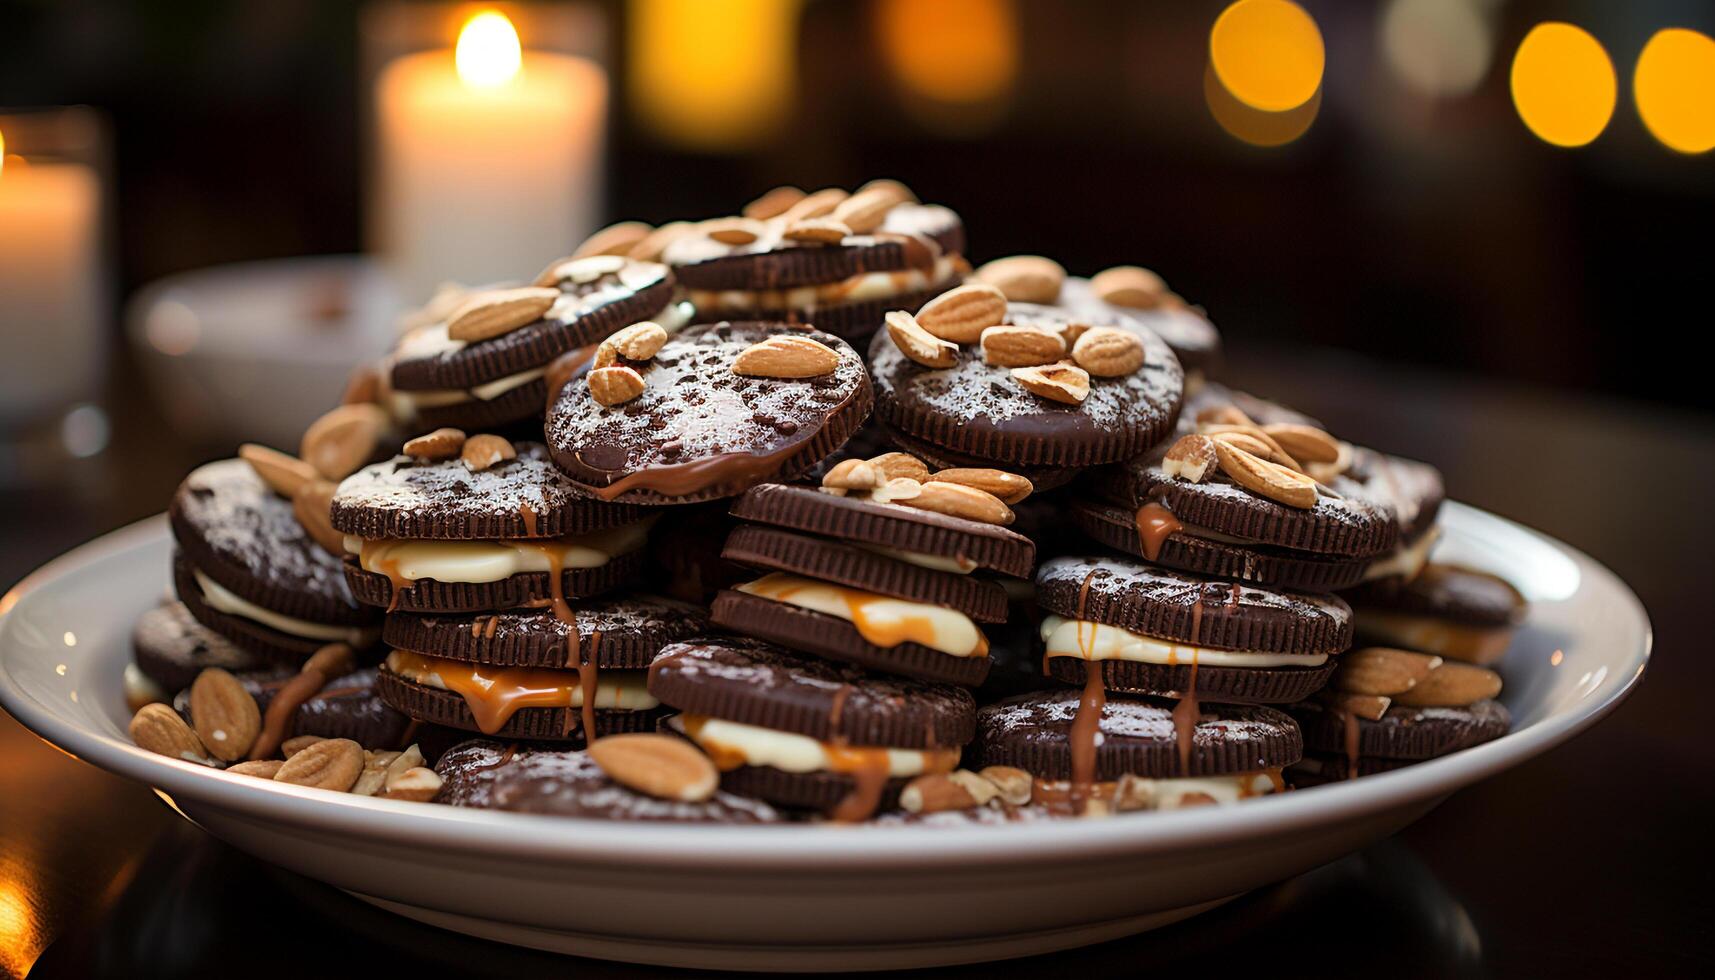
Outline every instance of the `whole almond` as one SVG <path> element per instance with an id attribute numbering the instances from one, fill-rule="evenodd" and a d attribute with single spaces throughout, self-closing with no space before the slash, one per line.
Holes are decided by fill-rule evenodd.
<path id="1" fill-rule="evenodd" d="M 1033 794 L 1034 777 L 1028 772 L 1015 767 L 996 765 L 982 768 L 978 774 L 997 788 L 1001 801 L 1014 806 L 1022 806 L 1029 803 Z"/>
<path id="2" fill-rule="evenodd" d="M 341 397 L 340 404 L 380 404 L 383 400 L 386 387 L 379 367 L 374 363 L 363 363 L 352 369 Z"/>
<path id="3" fill-rule="evenodd" d="M 1218 465 L 1217 454 L 1212 438 L 1199 434 L 1188 434 L 1179 438 L 1169 449 L 1163 458 L 1162 469 L 1169 478 L 1181 478 L 1193 483 L 1199 483 Z"/>
<path id="4" fill-rule="evenodd" d="M 1200 432 L 1218 441 L 1225 441 L 1255 455 L 1295 470 L 1302 472 L 1303 466 L 1271 436 L 1258 426 L 1251 425 L 1203 424 L 1198 427 Z"/>
<path id="5" fill-rule="evenodd" d="M 1028 497 L 1033 491 L 1033 483 L 1023 476 L 992 468 L 950 468 L 937 471 L 932 477 L 932 481 L 955 483 L 990 493 L 1008 505 L 1016 504 Z"/>
<path id="6" fill-rule="evenodd" d="M 1277 423 L 1262 426 L 1262 430 L 1283 449 L 1301 462 L 1331 464 L 1340 458 L 1341 450 L 1340 443 L 1326 432 L 1313 426 L 1293 423 Z"/>
<path id="7" fill-rule="evenodd" d="M 637 361 L 646 361 L 652 359 L 669 338 L 666 329 L 654 321 L 642 321 L 622 328 L 609 336 L 602 344 L 610 344 L 617 353 L 627 359 Z"/>
<path id="8" fill-rule="evenodd" d="M 1319 695 L 1334 711 L 1373 721 L 1380 721 L 1393 702 L 1390 698 L 1378 695 L 1368 695 L 1326 690 Z"/>
<path id="9" fill-rule="evenodd" d="M 169 705 L 157 702 L 145 706 L 136 713 L 129 724 L 128 731 L 133 742 L 144 750 L 167 757 L 205 764 L 210 764 L 209 754 L 196 733 Z"/>
<path id="10" fill-rule="evenodd" d="M 712 797 L 719 783 L 719 774 L 714 764 L 707 756 L 686 740 L 656 733 L 634 733 L 605 736 L 596 740 L 588 746 L 588 754 L 609 778 L 626 787 L 656 798 L 688 802 L 700 802 Z"/>
<path id="11" fill-rule="evenodd" d="M 855 459 L 847 459 L 835 465 L 823 477 L 821 482 L 822 486 L 851 490 L 869 491 L 882 485 L 884 481 L 881 471 L 867 460 Z"/>
<path id="12" fill-rule="evenodd" d="M 282 756 L 288 759 L 307 748 L 327 739 L 321 736 L 309 735 L 301 735 L 287 739 L 281 744 L 280 749 Z"/>
<path id="13" fill-rule="evenodd" d="M 761 222 L 750 218 L 734 217 L 730 218 L 713 219 L 705 222 L 701 226 L 703 234 L 717 242 L 733 246 L 741 246 L 753 243 L 766 232 L 766 226 Z"/>
<path id="14" fill-rule="evenodd" d="M 790 241 L 806 244 L 837 244 L 852 234 L 851 229 L 836 219 L 823 217 L 802 219 L 795 221 L 786 227 L 782 236 Z"/>
<path id="15" fill-rule="evenodd" d="M 884 322 L 891 340 L 908 359 L 922 366 L 936 369 L 952 367 L 957 363 L 959 349 L 956 344 L 935 337 L 917 323 L 911 315 L 903 311 L 892 311 L 885 314 Z"/>
<path id="16" fill-rule="evenodd" d="M 1480 701 L 1494 698 L 1502 690 L 1502 678 L 1494 671 L 1483 667 L 1446 660 L 1409 690 L 1393 697 L 1394 703 L 1416 707 L 1465 707 Z"/>
<path id="17" fill-rule="evenodd" d="M 1338 454 L 1335 461 L 1326 463 L 1309 462 L 1305 463 L 1305 472 L 1313 478 L 1324 484 L 1329 483 L 1349 470 L 1354 460 L 1355 455 L 1350 444 L 1337 440 Z"/>
<path id="18" fill-rule="evenodd" d="M 516 451 L 511 441 L 501 436 L 490 434 L 480 434 L 468 437 L 461 450 L 460 457 L 466 468 L 472 472 L 482 472 L 504 461 L 516 459 Z"/>
<path id="19" fill-rule="evenodd" d="M 903 500 L 907 506 L 988 524 L 1010 525 L 1016 517 L 1008 506 L 991 493 L 961 484 L 932 480 L 922 483 L 919 495 Z"/>
<path id="20" fill-rule="evenodd" d="M 438 795 L 443 785 L 443 778 L 432 769 L 422 766 L 418 766 L 408 770 L 390 782 L 380 794 L 380 798 L 416 802 L 430 802 Z"/>
<path id="21" fill-rule="evenodd" d="M 403 447 L 403 452 L 407 455 L 426 462 L 433 462 L 455 458 L 459 455 L 466 440 L 466 435 L 461 429 L 446 427 L 416 437 L 406 442 Z"/>
<path id="22" fill-rule="evenodd" d="M 1332 679 L 1332 686 L 1341 692 L 1392 697 L 1413 689 L 1442 664 L 1442 659 L 1436 656 L 1383 647 L 1368 647 L 1349 651 L 1339 657 L 1338 666 Z"/>
<path id="23" fill-rule="evenodd" d="M 227 767 L 225 771 L 229 773 L 263 779 L 272 780 L 283 764 L 283 760 L 254 760 L 242 762 Z"/>
<path id="24" fill-rule="evenodd" d="M 321 416 L 307 428 L 301 440 L 299 456 L 318 473 L 330 480 L 339 481 L 355 472 L 373 458 L 382 439 L 390 428 L 391 419 L 383 409 L 373 404 L 340 405 Z"/>
<path id="25" fill-rule="evenodd" d="M 922 493 L 922 482 L 908 477 L 896 477 L 889 479 L 881 486 L 869 492 L 869 500 L 879 503 L 885 503 L 913 499 Z"/>
<path id="26" fill-rule="evenodd" d="M 831 217 L 848 227 L 854 234 L 863 235 L 875 231 L 881 227 L 889 211 L 902 202 L 896 195 L 885 188 L 873 188 L 853 195 L 840 202 L 832 211 Z"/>
<path id="27" fill-rule="evenodd" d="M 742 210 L 743 217 L 758 220 L 766 220 L 783 214 L 807 196 L 803 190 L 794 186 L 780 186 L 770 190 L 746 205 Z"/>
<path id="28" fill-rule="evenodd" d="M 1294 508 L 1309 509 L 1315 506 L 1317 499 L 1316 482 L 1304 475 L 1233 446 L 1217 439 L 1215 445 L 1219 464 L 1223 472 L 1241 486 L 1263 497 Z"/>
<path id="29" fill-rule="evenodd" d="M 1057 302 L 1066 274 L 1064 268 L 1052 260 L 1045 257 L 1032 255 L 1018 255 L 993 260 L 977 268 L 973 274 L 977 280 L 994 285 L 1012 302 L 1051 304 Z"/>
<path id="30" fill-rule="evenodd" d="M 204 746 L 214 757 L 230 762 L 243 758 L 256 740 L 261 728 L 261 713 L 255 699 L 232 674 L 222 668 L 206 668 L 198 674 L 190 688 L 190 710 L 195 730 Z"/>
<path id="31" fill-rule="evenodd" d="M 664 251 L 674 241 L 696 231 L 696 225 L 688 221 L 674 221 L 658 227 L 633 247 L 626 255 L 629 259 L 645 262 L 661 262 Z"/>
<path id="32" fill-rule="evenodd" d="M 653 229 L 649 224 L 639 221 L 629 220 L 615 223 L 593 233 L 575 249 L 571 258 L 602 255 L 625 256 L 650 235 Z"/>
<path id="33" fill-rule="evenodd" d="M 899 806 L 908 813 L 932 813 L 968 809 L 978 806 L 978 801 L 965 785 L 945 773 L 933 773 L 915 777 L 904 786 L 900 793 Z"/>
<path id="34" fill-rule="evenodd" d="M 577 285 L 592 283 L 603 276 L 617 273 L 626 267 L 627 261 L 625 256 L 617 254 L 593 254 L 562 258 L 547 266 L 532 284 L 537 287 L 558 289 L 567 282 Z"/>
<path id="35" fill-rule="evenodd" d="M 918 325 L 935 337 L 960 344 L 978 343 L 984 330 L 1004 324 L 1007 312 L 1007 298 L 997 287 L 986 283 L 967 283 L 933 298 L 918 311 L 915 318 Z"/>
<path id="36" fill-rule="evenodd" d="M 806 219 L 830 216 L 837 206 L 849 196 L 845 190 L 838 188 L 826 188 L 809 194 L 798 201 L 780 216 L 787 224 Z"/>
<path id="37" fill-rule="evenodd" d="M 1119 377 L 1131 374 L 1143 366 L 1145 359 L 1145 349 L 1141 339 L 1130 331 L 1111 327 L 1091 327 L 1080 334 L 1072 349 L 1073 360 L 1091 375 L 1098 377 Z"/>
<path id="38" fill-rule="evenodd" d="M 1081 368 L 1068 362 L 1061 362 L 1057 364 L 1016 368 L 1011 371 L 1012 377 L 1028 390 L 1037 395 L 1061 403 L 1079 405 L 1089 396 L 1089 375 Z"/>
<path id="39" fill-rule="evenodd" d="M 1254 422 L 1242 411 L 1232 404 L 1221 404 L 1200 409 L 1196 414 L 1194 420 L 1200 427 L 1206 425 L 1231 425 L 1254 426 Z"/>
<path id="40" fill-rule="evenodd" d="M 315 543 L 331 554 L 342 557 L 345 553 L 344 535 L 334 529 L 331 520 L 331 506 L 336 487 L 332 481 L 318 479 L 302 485 L 292 498 L 293 512 L 298 522 Z"/>
<path id="41" fill-rule="evenodd" d="M 1099 298 L 1113 305 L 1138 309 L 1152 309 L 1162 306 L 1168 293 L 1167 287 L 1159 275 L 1148 269 L 1136 266 L 1119 266 L 1103 270 L 1091 278 L 1091 289 Z"/>
<path id="42" fill-rule="evenodd" d="M 867 182 L 859 188 L 856 193 L 861 194 L 871 192 L 884 194 L 893 198 L 896 204 L 917 203 L 918 197 L 909 187 L 902 182 L 891 178 L 877 178 Z"/>
<path id="43" fill-rule="evenodd" d="M 739 375 L 783 379 L 801 379 L 821 376 L 833 372 L 839 364 L 840 356 L 835 350 L 807 336 L 788 334 L 777 334 L 747 348 L 738 355 L 732 366 L 733 372 Z"/>
<path id="44" fill-rule="evenodd" d="M 1258 437 L 1242 431 L 1225 431 L 1210 434 L 1209 438 L 1227 444 L 1265 459 L 1273 458 L 1276 453 L 1275 448 Z"/>
<path id="45" fill-rule="evenodd" d="M 452 313 L 448 321 L 448 337 L 457 341 L 480 341 L 503 335 L 538 320 L 549 311 L 561 294 L 558 288 L 531 286 L 507 289 L 487 290 L 470 296 Z M 569 267 L 576 263 L 566 263 L 560 267 L 561 275 Z"/>
<path id="46" fill-rule="evenodd" d="M 384 789 L 388 767 L 403 754 L 395 751 L 378 752 L 366 750 L 363 769 L 350 791 L 355 795 L 372 796 L 376 795 Z"/>
<path id="47" fill-rule="evenodd" d="M 315 468 L 305 461 L 266 446 L 252 443 L 247 443 L 240 446 L 238 454 L 277 495 L 290 498 L 301 485 L 321 477 Z"/>
<path id="48" fill-rule="evenodd" d="M 1030 326 L 1002 325 L 985 329 L 981 335 L 981 350 L 984 363 L 1001 367 L 1031 367 L 1059 362 L 1066 355 L 1066 344 L 1061 335 Z"/>
<path id="49" fill-rule="evenodd" d="M 641 395 L 647 386 L 641 374 L 631 367 L 622 365 L 612 365 L 591 370 L 587 376 L 587 382 L 593 399 L 600 405 L 611 407 L 625 403 Z"/>
<path id="50" fill-rule="evenodd" d="M 929 471 L 926 465 L 917 457 L 901 452 L 891 452 L 871 458 L 869 462 L 878 469 L 885 479 L 906 478 L 925 483 L 929 478 Z"/>
<path id="51" fill-rule="evenodd" d="M 338 738 L 321 740 L 300 750 L 286 759 L 274 776 L 274 780 L 298 785 L 344 792 L 352 788 L 362 771 L 364 762 L 364 751 L 358 743 L 349 739 Z"/>

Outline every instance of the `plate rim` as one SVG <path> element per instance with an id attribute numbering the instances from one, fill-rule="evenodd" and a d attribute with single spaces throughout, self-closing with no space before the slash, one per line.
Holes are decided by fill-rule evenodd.
<path id="1" fill-rule="evenodd" d="M 152 787 L 173 805 L 213 806 L 248 819 L 346 835 L 350 842 L 451 849 L 447 857 L 570 862 L 586 867 L 771 873 L 783 871 L 889 873 L 956 868 L 967 871 L 1128 857 L 1268 839 L 1279 834 L 1364 821 L 1384 812 L 1437 799 L 1542 753 L 1592 726 L 1630 695 L 1647 669 L 1653 646 L 1653 629 L 1641 600 L 1615 573 L 1570 545 L 1504 517 L 1449 500 L 1446 511 L 1455 521 L 1488 520 L 1507 525 L 1572 558 L 1583 575 L 1606 579 L 1637 624 L 1636 669 L 1609 692 L 1495 740 L 1448 756 L 1347 783 L 1251 800 L 1243 806 L 1153 813 L 1146 818 L 947 827 L 804 827 L 629 823 L 416 804 L 324 792 L 233 775 L 151 753 L 59 718 L 16 684 L 4 653 L 0 653 L 0 705 L 39 737 L 74 757 Z M 168 531 L 160 513 L 95 538 L 46 563 L 0 597 L 0 641 L 4 641 L 16 604 L 46 584 L 122 554 L 155 545 Z"/>

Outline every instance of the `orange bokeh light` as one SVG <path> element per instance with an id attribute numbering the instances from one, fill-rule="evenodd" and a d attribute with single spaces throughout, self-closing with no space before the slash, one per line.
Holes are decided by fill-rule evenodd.
<path id="1" fill-rule="evenodd" d="M 1664 145 L 1680 153 L 1697 154 L 1715 148 L 1715 40 L 1694 30 L 1670 27 L 1656 33 L 1642 49 L 1634 72 L 1633 93 L 1640 116 L 1647 129 Z"/>
<path id="2" fill-rule="evenodd" d="M 1603 132 L 1612 116 L 1617 100 L 1617 81 L 1614 67 L 1605 49 L 1592 35 L 1575 25 L 1559 22 L 1547 22 L 1536 25 L 1520 43 L 1511 68 L 1511 91 L 1518 114 L 1532 132 L 1547 143 L 1563 147 L 1578 147 L 1592 142 Z"/>

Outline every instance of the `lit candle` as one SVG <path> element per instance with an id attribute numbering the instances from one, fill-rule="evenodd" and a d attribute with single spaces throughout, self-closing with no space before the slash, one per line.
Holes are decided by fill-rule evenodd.
<path id="1" fill-rule="evenodd" d="M 99 180 L 91 167 L 82 164 L 28 160 L 17 154 L 6 156 L 4 134 L 0 132 L 0 338 L 5 338 L 6 356 L 0 359 L 0 418 L 22 420 L 64 408 L 72 401 L 90 395 L 98 383 L 104 342 L 100 334 L 104 292 L 99 263 Z"/>
<path id="2" fill-rule="evenodd" d="M 566 253 L 594 227 L 600 187 L 600 157 L 608 93 L 606 72 L 586 58 L 522 49 L 515 29 L 503 15 L 493 11 L 477 14 L 465 24 L 455 49 L 409 54 L 384 67 L 377 83 L 378 156 L 372 236 L 406 300 L 426 300 L 438 283 L 451 279 L 471 283 L 531 278 L 547 260 Z"/>

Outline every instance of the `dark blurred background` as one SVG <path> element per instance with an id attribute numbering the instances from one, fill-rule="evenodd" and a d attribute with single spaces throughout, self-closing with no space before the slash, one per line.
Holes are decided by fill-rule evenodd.
<path id="1" fill-rule="evenodd" d="M 1715 213 L 1715 155 L 1675 153 L 1644 127 L 1630 81 L 1643 45 L 1664 26 L 1715 32 L 1715 6 L 1699 0 L 1568 0 L 1304 1 L 1326 44 L 1326 70 L 1306 129 L 1283 146 L 1255 146 L 1222 127 L 1205 92 L 1211 27 L 1227 0 L 1173 2 L 691 0 L 727 10 L 709 22 L 744 25 L 701 40 L 668 31 L 638 36 L 650 5 L 675 13 L 667 0 L 600 1 L 612 87 L 605 215 L 650 220 L 726 213 L 774 183 L 850 185 L 886 173 L 965 214 L 974 258 L 1041 251 L 1084 274 L 1121 261 L 1154 266 L 1180 294 L 1206 306 L 1235 349 L 1258 339 L 1326 345 L 1525 381 L 1709 409 L 1715 402 L 1699 361 L 1664 343 L 1707 321 L 1698 288 L 1709 281 Z M 8 0 L 0 4 L 0 106 L 91 104 L 110 122 L 118 300 L 164 274 L 232 260 L 360 251 L 364 247 L 366 87 L 357 5 L 338 1 Z M 1589 146 L 1561 149 L 1532 134 L 1509 93 L 1508 67 L 1526 32 L 1543 20 L 1575 22 L 1605 48 L 1620 82 L 1612 118 Z M 666 82 L 719 90 L 759 108 L 686 124 L 638 76 L 650 46 L 678 46 L 690 69 Z"/>

